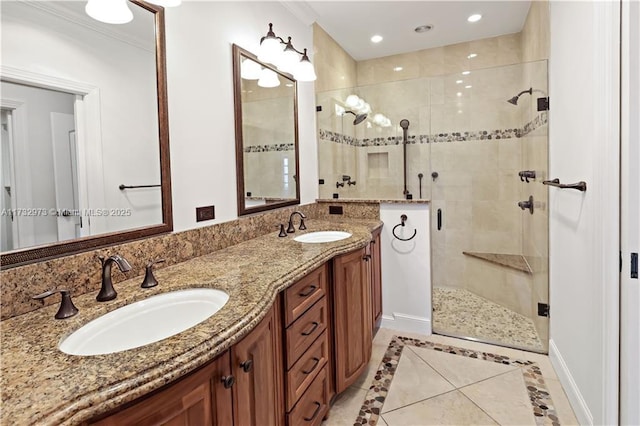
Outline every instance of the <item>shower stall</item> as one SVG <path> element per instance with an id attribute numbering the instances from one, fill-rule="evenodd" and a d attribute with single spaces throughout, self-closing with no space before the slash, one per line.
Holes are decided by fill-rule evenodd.
<path id="1" fill-rule="evenodd" d="M 433 332 L 541 352 L 547 352 L 548 330 L 548 232 L 547 189 L 541 182 L 548 178 L 547 91 L 547 61 L 536 61 L 435 77 L 419 78 L 317 93 L 319 141 L 320 198 L 429 200 L 431 207 L 431 248 L 432 324 Z M 357 97 L 368 118 L 354 121 L 347 111 L 353 110 L 345 100 L 351 96 Z M 358 185 L 340 185 L 342 175 L 349 175 Z M 408 124 L 406 142 L 403 137 L 402 119 Z"/>

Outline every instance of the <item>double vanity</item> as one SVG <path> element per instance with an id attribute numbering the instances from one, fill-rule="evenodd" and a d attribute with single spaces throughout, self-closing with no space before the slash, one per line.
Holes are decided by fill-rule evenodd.
<path id="1" fill-rule="evenodd" d="M 311 219 L 306 229 L 282 238 L 276 231 L 154 272 L 160 285 L 146 289 L 140 288 L 141 276 L 116 284 L 117 299 L 99 304 L 93 292 L 72 298 L 80 313 L 63 321 L 54 319 L 57 306 L 46 307 L 2 322 L 2 424 L 160 424 L 175 420 L 187 424 L 304 424 L 317 425 L 328 415 L 332 399 L 354 382 L 369 362 L 372 334 L 381 318 L 380 255 L 379 235 L 382 223 L 378 220 L 333 222 Z M 151 343 L 140 343 L 134 333 L 137 309 L 154 302 L 161 313 L 152 323 L 139 322 L 168 333 L 169 337 Z M 186 330 L 161 330 L 187 319 L 210 296 L 216 298 L 214 314 Z M 88 344 L 91 355 L 70 355 L 64 346 L 80 335 L 79 342 L 90 342 L 80 333 L 88 329 L 86 336 L 103 332 L 102 327 L 88 328 L 91 323 L 113 328 L 111 335 L 105 334 Z M 108 353 L 113 346 L 98 347 L 111 339 L 123 345 L 118 352 Z M 122 328 L 118 329 L 118 321 L 130 321 Z M 196 303 L 185 310 L 181 303 Z"/>

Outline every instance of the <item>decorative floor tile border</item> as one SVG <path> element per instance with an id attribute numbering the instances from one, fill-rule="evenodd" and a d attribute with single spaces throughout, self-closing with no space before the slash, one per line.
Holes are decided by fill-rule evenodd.
<path id="1" fill-rule="evenodd" d="M 423 348 L 432 349 L 436 351 L 518 367 L 523 367 L 522 371 L 523 377 L 532 406 L 533 412 L 537 425 L 547 425 L 560 426 L 559 420 L 541 371 L 537 363 L 531 361 L 511 358 L 502 355 L 472 350 L 399 336 L 393 336 L 386 351 L 354 424 L 375 426 L 378 421 L 404 348 L 407 345 Z"/>

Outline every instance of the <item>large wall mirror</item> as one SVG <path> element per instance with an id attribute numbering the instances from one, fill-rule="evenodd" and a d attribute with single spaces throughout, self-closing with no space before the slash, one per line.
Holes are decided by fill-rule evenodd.
<path id="1" fill-rule="evenodd" d="M 0 68 L 1 139 L 0 208 L 1 266 L 5 268 L 170 231 L 172 226 L 163 8 L 139 1 L 128 2 L 135 18 L 129 23 L 120 25 L 103 24 L 88 17 L 84 11 L 85 2 L 73 1 L 3 1 L 1 18 L 2 44 L 2 64 Z"/>
<path id="2" fill-rule="evenodd" d="M 258 60 L 256 56 L 234 44 L 233 46 L 234 89 L 236 145 L 238 214 L 243 215 L 299 203 L 300 198 L 299 191 L 298 130 L 297 113 L 297 89 L 296 80 L 273 67 Z"/>

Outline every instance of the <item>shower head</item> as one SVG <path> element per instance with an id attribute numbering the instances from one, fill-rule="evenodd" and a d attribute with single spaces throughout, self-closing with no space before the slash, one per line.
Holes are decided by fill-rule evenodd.
<path id="1" fill-rule="evenodd" d="M 517 105 L 518 101 L 520 96 L 526 93 L 532 94 L 533 90 L 531 87 L 530 89 L 522 91 L 517 95 L 507 100 L 508 103 L 515 105 Z"/>
<path id="2" fill-rule="evenodd" d="M 345 113 L 349 113 L 354 115 L 355 117 L 354 121 L 353 122 L 354 125 L 357 125 L 364 121 L 367 117 L 368 116 L 365 112 L 365 114 L 357 114 L 352 111 L 345 111 Z"/>
<path id="3" fill-rule="evenodd" d="M 402 119 L 399 124 L 404 130 L 408 129 L 410 123 L 409 120 L 405 119 Z"/>

